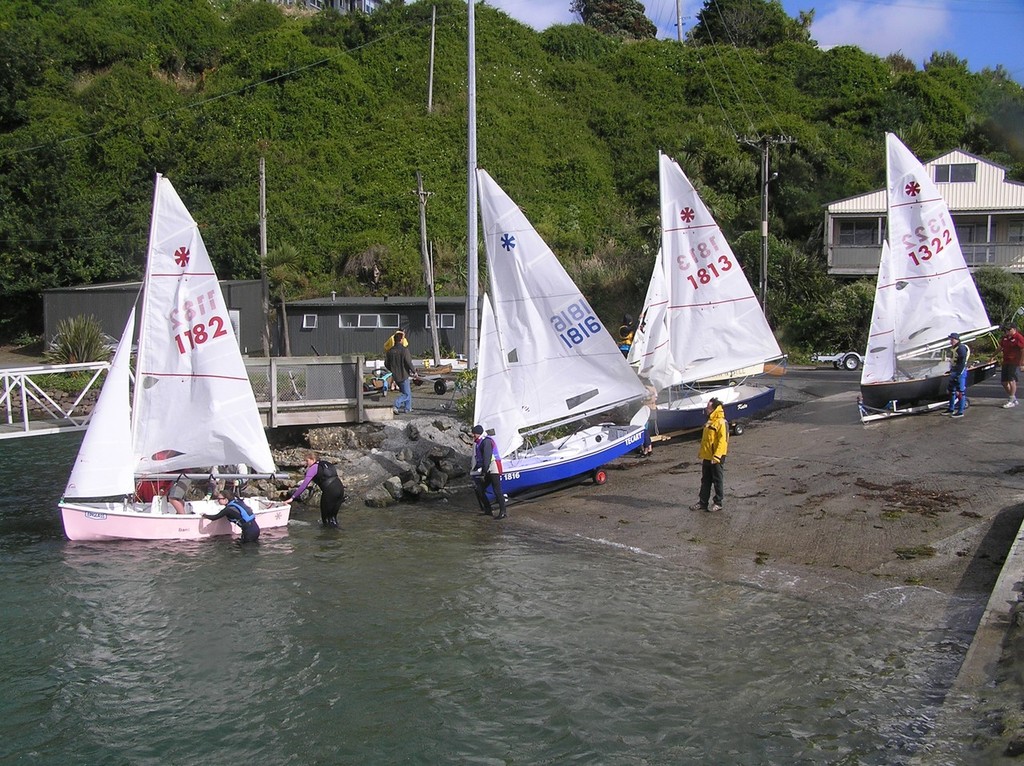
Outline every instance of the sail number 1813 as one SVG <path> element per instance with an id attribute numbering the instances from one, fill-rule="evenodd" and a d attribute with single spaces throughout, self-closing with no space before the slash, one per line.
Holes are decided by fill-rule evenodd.
<path id="1" fill-rule="evenodd" d="M 732 263 L 727 255 L 722 255 L 717 258 L 718 266 L 714 262 L 710 262 L 704 267 L 698 268 L 694 274 L 687 275 L 687 280 L 692 286 L 694 290 L 698 290 L 700 286 L 709 284 L 713 279 L 721 276 L 724 272 L 728 272 L 732 267 Z"/>

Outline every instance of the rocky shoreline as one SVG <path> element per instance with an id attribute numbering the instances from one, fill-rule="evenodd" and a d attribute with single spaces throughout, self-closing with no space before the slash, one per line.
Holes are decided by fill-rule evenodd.
<path id="1" fill-rule="evenodd" d="M 468 426 L 449 416 L 433 414 L 419 416 L 404 415 L 392 422 L 282 430 L 272 436 L 272 451 L 278 470 L 294 475 L 294 482 L 286 485 L 280 482 L 259 487 L 270 495 L 295 489 L 305 470 L 304 458 L 307 453 L 314 452 L 322 459 L 335 463 L 346 490 L 348 504 L 360 502 L 369 507 L 380 508 L 404 502 L 433 502 L 447 499 L 451 494 L 468 490 L 468 475 L 472 462 L 473 439 Z"/>

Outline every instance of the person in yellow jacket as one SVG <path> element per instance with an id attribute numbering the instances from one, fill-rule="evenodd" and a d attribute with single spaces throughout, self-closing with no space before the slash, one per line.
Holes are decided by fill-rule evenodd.
<path id="1" fill-rule="evenodd" d="M 728 449 L 728 426 L 721 400 L 711 397 L 705 409 L 708 419 L 704 426 L 698 458 L 702 460 L 702 472 L 699 502 L 691 506 L 691 510 L 699 510 L 712 512 L 721 511 L 724 500 L 724 465 Z M 711 495 L 712 487 L 714 491 L 713 499 Z"/>
<path id="2" fill-rule="evenodd" d="M 408 348 L 408 340 L 404 335 L 404 331 L 398 331 L 388 338 L 384 343 L 383 350 L 385 354 L 395 345 L 396 340 L 396 336 L 401 336 L 403 345 Z"/>

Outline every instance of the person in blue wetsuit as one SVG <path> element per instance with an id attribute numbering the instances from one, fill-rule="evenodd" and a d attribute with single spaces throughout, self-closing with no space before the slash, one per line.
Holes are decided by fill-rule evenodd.
<path id="1" fill-rule="evenodd" d="M 309 453 L 304 457 L 307 467 L 303 480 L 298 487 L 285 502 L 289 505 L 302 494 L 311 483 L 315 483 L 321 490 L 320 510 L 323 525 L 329 527 L 338 527 L 337 518 L 340 508 L 345 498 L 345 490 L 335 465 L 319 459 L 315 453 Z"/>
<path id="2" fill-rule="evenodd" d="M 221 504 L 222 508 L 220 512 L 214 515 L 203 514 L 204 519 L 213 520 L 226 517 L 230 521 L 241 528 L 241 542 L 254 542 L 259 538 L 260 530 L 254 512 L 241 500 L 235 497 L 234 493 L 229 490 L 222 490 L 215 498 L 217 502 Z"/>
<path id="3" fill-rule="evenodd" d="M 966 383 L 970 351 L 969 347 L 960 340 L 959 333 L 950 333 L 949 338 L 951 346 L 951 364 L 949 374 L 948 390 L 950 395 L 947 413 L 956 418 L 963 417 L 966 404 Z"/>

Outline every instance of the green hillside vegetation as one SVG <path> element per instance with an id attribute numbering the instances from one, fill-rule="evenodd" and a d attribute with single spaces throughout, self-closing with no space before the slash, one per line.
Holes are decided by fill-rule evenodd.
<path id="1" fill-rule="evenodd" d="M 155 172 L 169 176 L 202 229 L 214 263 L 222 278 L 258 278 L 258 166 L 266 158 L 268 234 L 274 295 L 292 299 L 338 293 L 356 295 L 423 294 L 415 173 L 421 171 L 430 196 L 426 214 L 440 295 L 465 295 L 466 209 L 467 17 L 465 1 L 389 2 L 373 16 L 291 13 L 268 3 L 234 0 L 7 0 L 0 16 L 0 338 L 39 331 L 43 289 L 141 276 Z M 796 142 L 773 149 L 769 283 L 770 317 L 786 347 L 794 349 L 864 342 L 873 286 L 843 284 L 826 277 L 822 230 L 825 203 L 884 185 L 884 132 L 895 131 L 924 160 L 957 146 L 1011 168 L 1011 178 L 1024 179 L 1024 92 L 1002 69 L 973 73 L 951 53 L 937 53 L 921 68 L 899 55 L 882 59 L 848 46 L 822 51 L 805 34 L 810 18 L 788 19 L 774 0 L 743 1 L 759 14 L 724 14 L 725 26 L 698 23 L 687 42 L 639 39 L 572 23 L 537 33 L 487 5 L 477 5 L 478 160 L 529 216 L 610 327 L 641 306 L 658 241 L 657 152 L 663 150 L 679 161 L 719 220 L 755 286 L 760 278 L 760 155 L 741 138 L 785 134 Z M 978 278 L 995 321 L 1024 300 L 1016 277 L 983 274 Z M 427 112 L 431 7 L 437 8 L 433 111 Z"/>

